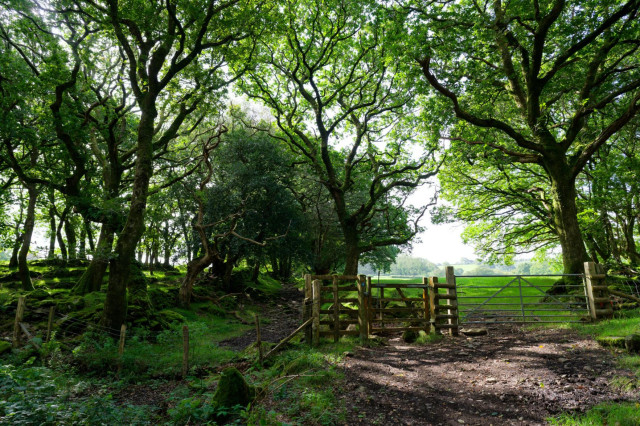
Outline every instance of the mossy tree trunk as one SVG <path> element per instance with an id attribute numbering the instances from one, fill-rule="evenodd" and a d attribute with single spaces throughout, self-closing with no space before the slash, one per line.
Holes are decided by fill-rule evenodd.
<path id="1" fill-rule="evenodd" d="M 27 262 L 27 258 L 35 223 L 35 211 L 38 195 L 38 191 L 35 184 L 27 184 L 28 198 L 28 204 L 21 248 L 18 255 L 18 273 L 23 290 L 28 291 L 34 290 L 33 284 L 31 280 L 29 268 Z"/>
<path id="2" fill-rule="evenodd" d="M 91 292 L 100 291 L 107 268 L 109 264 L 109 260 L 112 250 L 114 238 L 114 231 L 112 226 L 108 224 L 103 224 L 101 228 L 97 249 L 94 253 L 92 260 L 88 267 L 72 291 L 77 294 L 86 294 Z"/>

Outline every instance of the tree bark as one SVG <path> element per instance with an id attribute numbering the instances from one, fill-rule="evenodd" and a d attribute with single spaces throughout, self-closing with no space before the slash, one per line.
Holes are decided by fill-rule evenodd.
<path id="1" fill-rule="evenodd" d="M 206 254 L 191 261 L 187 266 L 187 272 L 183 280 L 179 292 L 179 302 L 182 307 L 189 307 L 193 291 L 193 286 L 198 276 L 210 265 L 213 258 L 212 253 L 208 252 Z"/>
<path id="2" fill-rule="evenodd" d="M 50 220 L 49 226 L 50 224 L 49 250 L 46 258 L 50 260 L 55 258 L 55 252 L 56 230 L 55 209 L 51 206 L 48 213 Z"/>
<path id="3" fill-rule="evenodd" d="M 583 273 L 584 263 L 588 258 L 578 221 L 577 214 L 575 179 L 571 177 L 568 168 L 563 164 L 558 165 L 554 164 L 546 166 L 551 178 L 552 212 L 552 219 L 555 231 L 559 239 L 562 251 L 563 269 L 565 274 L 578 274 Z"/>
<path id="4" fill-rule="evenodd" d="M 358 269 L 358 265 L 361 252 L 359 248 L 359 237 L 354 227 L 348 225 L 343 227 L 343 231 L 345 240 L 346 255 L 345 262 L 344 275 L 357 275 Z"/>
<path id="5" fill-rule="evenodd" d="M 33 184 L 27 186 L 28 194 L 28 203 L 23 235 L 22 246 L 18 255 L 18 274 L 22 285 L 22 289 L 26 291 L 34 290 L 33 284 L 31 280 L 29 268 L 27 263 L 27 259 L 35 222 L 35 210 L 38 194 L 37 187 Z"/>
<path id="6" fill-rule="evenodd" d="M 101 228 L 96 251 L 94 251 L 92 259 L 86 270 L 74 287 L 73 292 L 77 294 L 86 294 L 91 292 L 100 291 L 107 268 L 109 264 L 109 258 L 112 250 L 114 237 L 114 231 L 112 226 L 108 224 L 103 224 Z"/>
<path id="7" fill-rule="evenodd" d="M 62 259 L 65 263 L 68 259 L 67 248 L 62 235 L 62 228 L 64 224 L 67 212 L 67 209 L 65 209 L 62 214 L 56 230 L 56 235 L 61 252 Z"/>
<path id="8" fill-rule="evenodd" d="M 68 216 L 64 222 L 64 229 L 68 244 L 68 255 L 70 260 L 75 260 L 77 257 L 77 238 L 75 230 Z"/>
<path id="9" fill-rule="evenodd" d="M 126 319 L 127 304 L 126 288 L 129 276 L 129 268 L 134 259 L 136 247 L 144 231 L 144 219 L 148 194 L 149 182 L 152 174 L 154 123 L 157 113 L 154 96 L 147 94 L 140 106 L 141 114 L 138 128 L 137 153 L 129 212 L 124 226 L 119 235 L 114 255 L 109 264 L 110 271 L 108 288 L 103 313 L 102 324 L 113 329 L 119 329 Z"/>
<path id="10" fill-rule="evenodd" d="M 20 248 L 21 248 L 24 235 L 18 231 L 12 250 L 12 252 L 9 263 L 8 267 L 10 268 L 14 268 L 18 266 L 18 255 Z"/>

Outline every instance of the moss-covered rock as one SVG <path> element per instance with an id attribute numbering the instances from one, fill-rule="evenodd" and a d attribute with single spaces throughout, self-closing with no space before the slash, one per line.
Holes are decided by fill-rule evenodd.
<path id="1" fill-rule="evenodd" d="M 256 393 L 255 387 L 248 384 L 242 374 L 235 368 L 227 368 L 222 373 L 215 393 L 212 399 L 212 405 L 217 408 L 224 407 L 229 408 L 240 405 L 244 407 L 251 403 L 255 397 Z"/>
<path id="2" fill-rule="evenodd" d="M 617 336 L 599 336 L 595 339 L 601 346 L 608 347 L 612 347 L 625 348 L 625 337 Z"/>
<path id="3" fill-rule="evenodd" d="M 11 343 L 4 341 L 0 341 L 0 355 L 4 354 L 6 352 L 10 351 L 12 347 Z"/>
<path id="4" fill-rule="evenodd" d="M 627 336 L 626 336 L 624 340 L 624 345 L 627 350 L 628 351 L 632 353 L 640 353 L 640 334 L 632 334 Z"/>
<path id="5" fill-rule="evenodd" d="M 412 330 L 407 330 L 403 332 L 402 337 L 403 341 L 407 343 L 413 343 L 418 339 L 419 335 L 418 331 Z"/>

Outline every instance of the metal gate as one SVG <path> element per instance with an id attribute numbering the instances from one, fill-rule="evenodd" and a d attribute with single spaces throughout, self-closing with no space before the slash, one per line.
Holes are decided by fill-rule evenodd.
<path id="1" fill-rule="evenodd" d="M 455 276 L 460 323 L 466 325 L 500 323 L 573 323 L 589 320 L 589 309 L 583 274 L 562 274 L 558 275 L 487 275 Z M 554 281 L 565 280 L 564 286 L 554 285 Z"/>

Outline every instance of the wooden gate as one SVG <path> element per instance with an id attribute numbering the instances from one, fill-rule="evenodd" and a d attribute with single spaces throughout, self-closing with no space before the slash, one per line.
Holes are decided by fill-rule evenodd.
<path id="1" fill-rule="evenodd" d="M 331 337 L 337 342 L 342 335 L 365 335 L 366 327 L 361 324 L 365 310 L 364 305 L 365 301 L 362 296 L 366 280 L 364 275 L 355 276 L 345 275 L 305 275 L 305 299 L 303 319 L 312 318 L 312 327 L 306 331 L 306 340 L 317 344 L 320 337 Z"/>
<path id="2" fill-rule="evenodd" d="M 369 301 L 368 308 L 369 332 L 376 333 L 424 330 L 428 334 L 431 329 L 431 312 L 428 291 L 428 285 L 425 278 L 422 284 L 396 283 L 370 284 L 372 279 L 368 278 L 368 286 L 371 290 L 366 293 Z"/>

